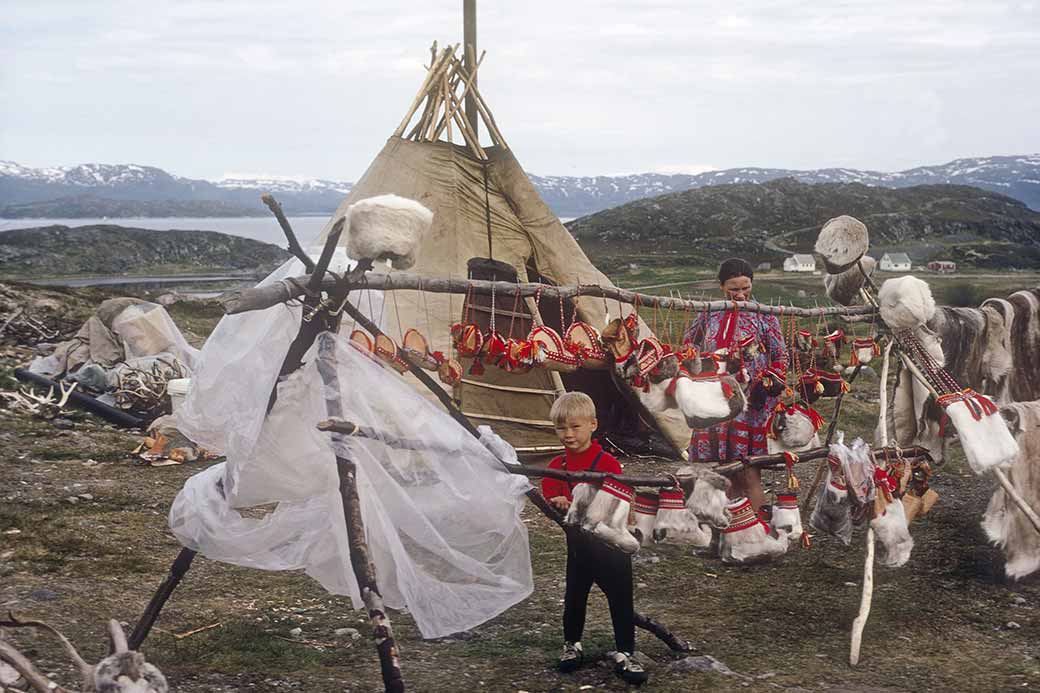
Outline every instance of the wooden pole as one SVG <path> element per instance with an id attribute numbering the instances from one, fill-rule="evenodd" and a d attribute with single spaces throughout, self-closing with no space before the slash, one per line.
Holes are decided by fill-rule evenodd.
<path id="1" fill-rule="evenodd" d="M 335 458 L 339 480 L 339 489 L 348 538 L 349 555 L 352 569 L 368 614 L 379 659 L 385 691 L 389 693 L 401 693 L 405 690 L 396 643 L 377 583 L 374 563 L 366 539 L 357 486 L 356 466 L 353 460 L 337 454 Z M 341 394 L 336 365 L 335 342 L 330 332 L 319 337 L 317 368 L 324 386 L 326 410 L 329 416 L 340 416 L 342 412 Z M 343 449 L 342 440 L 347 436 L 332 431 L 333 444 L 338 451 Z"/>
<path id="2" fill-rule="evenodd" d="M 863 633 L 871 607 L 874 575 L 873 568 L 875 549 L 875 534 L 873 528 L 868 524 L 866 535 L 866 553 L 864 564 L 863 582 L 859 612 L 853 623 L 851 635 L 850 655 L 849 659 L 850 665 L 854 666 L 858 664 Z"/>
<path id="3" fill-rule="evenodd" d="M 876 314 L 878 309 L 872 306 L 802 308 L 789 306 L 776 306 L 752 302 L 737 302 L 722 300 L 704 301 L 651 295 L 610 286 L 587 284 L 557 286 L 530 282 L 522 283 L 418 276 L 414 274 L 394 272 L 392 275 L 370 272 L 358 278 L 352 278 L 346 285 L 348 289 L 391 290 L 416 290 L 434 293 L 497 295 L 514 295 L 518 292 L 523 299 L 540 295 L 545 299 L 571 299 L 581 296 L 601 297 L 629 304 L 656 305 L 663 310 L 703 312 L 738 309 L 743 312 L 813 318 L 833 315 L 848 316 Z M 265 309 L 304 295 L 309 275 L 277 281 L 264 286 L 226 292 L 218 298 L 228 314 Z M 334 278 L 326 278 L 321 287 L 327 290 L 335 286 Z"/>
<path id="4" fill-rule="evenodd" d="M 463 55 L 465 71 L 474 85 L 476 84 L 476 65 L 475 60 L 477 53 L 477 33 L 476 0 L 463 0 L 464 29 Z M 479 141 L 479 135 L 477 105 L 473 94 L 467 90 L 465 98 L 465 114 L 474 135 Z"/>

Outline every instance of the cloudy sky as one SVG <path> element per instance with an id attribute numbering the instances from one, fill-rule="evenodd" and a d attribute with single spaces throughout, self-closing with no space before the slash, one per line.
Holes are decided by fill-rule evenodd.
<path id="1" fill-rule="evenodd" d="M 827 1 L 766 0 L 614 2 L 480 0 L 478 10 L 478 47 L 489 52 L 480 71 L 481 89 L 524 168 L 538 174 L 574 175 L 693 171 L 749 165 L 797 168 L 836 166 L 891 170 L 973 156 L 1040 152 L 1040 1 L 927 0 Z M 432 39 L 444 44 L 462 39 L 462 0 L 358 2 L 122 1 L 7 0 L 0 28 L 0 157 L 35 167 L 97 162 L 154 164 L 180 175 L 209 178 L 245 173 L 356 180 L 399 122 L 421 82 Z"/>

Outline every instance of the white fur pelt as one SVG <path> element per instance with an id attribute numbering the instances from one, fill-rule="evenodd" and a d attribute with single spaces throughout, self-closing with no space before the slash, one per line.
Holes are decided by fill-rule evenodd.
<path id="1" fill-rule="evenodd" d="M 859 261 L 863 271 L 855 264 L 850 268 L 838 274 L 825 274 L 823 279 L 825 291 L 829 298 L 839 304 L 848 306 L 854 304 L 858 299 L 860 289 L 866 285 L 866 278 L 864 274 L 868 276 L 872 275 L 876 267 L 877 262 L 873 257 L 864 255 Z"/>
<path id="2" fill-rule="evenodd" d="M 932 318 L 935 312 L 935 303 L 929 286 L 926 282 L 910 275 L 885 280 L 878 292 L 879 310 L 882 319 L 891 330 L 913 329 L 922 326 Z"/>
<path id="3" fill-rule="evenodd" d="M 667 543 L 690 545 L 697 547 L 705 547 L 710 544 L 712 537 L 710 529 L 702 526 L 696 515 L 689 509 L 682 489 L 667 489 L 662 491 L 660 496 L 661 500 L 653 533 L 655 541 Z"/>
<path id="4" fill-rule="evenodd" d="M 793 491 L 776 492 L 776 497 L 772 511 L 771 526 L 778 536 L 782 534 L 787 535 L 789 541 L 796 542 L 800 540 L 803 534 L 803 527 L 800 512 L 797 501 L 797 493 Z"/>
<path id="5" fill-rule="evenodd" d="M 578 484 L 572 492 L 572 504 L 565 519 L 566 523 L 579 526 L 606 542 L 627 553 L 634 553 L 639 550 L 640 542 L 629 531 L 627 525 L 633 492 L 631 488 L 607 477 L 598 488 L 588 484 Z"/>
<path id="6" fill-rule="evenodd" d="M 883 514 L 872 519 L 870 525 L 875 530 L 876 538 L 883 548 L 882 555 L 878 560 L 884 567 L 901 567 L 909 560 L 914 542 L 908 530 L 908 522 L 906 517 L 903 503 L 897 499 L 887 505 Z"/>
<path id="7" fill-rule="evenodd" d="M 982 521 L 982 526 L 989 540 L 1002 549 L 1006 558 L 1005 573 L 1011 579 L 1021 579 L 1040 569 L 1040 535 L 1014 502 L 1007 495 L 1003 488 L 998 486 L 990 500 Z M 1012 486 L 1032 508 L 1040 508 L 1040 400 L 1011 404 L 1001 408 L 1001 413 L 1007 421 L 1020 446 L 1020 453 L 1016 461 L 1006 473 Z"/>
<path id="8" fill-rule="evenodd" d="M 390 194 L 385 194 L 360 200 L 349 207 L 346 213 L 347 225 L 347 255 L 356 259 L 391 260 L 395 269 L 408 269 L 415 264 L 417 251 L 422 239 L 432 225 L 433 213 L 421 204 L 413 200 Z"/>
<path id="9" fill-rule="evenodd" d="M 642 546 L 646 546 L 654 540 L 654 531 L 659 509 L 659 496 L 655 494 L 638 493 L 635 498 L 632 511 L 633 521 L 628 530 L 639 539 Z"/>
<path id="10" fill-rule="evenodd" d="M 861 257 L 866 253 L 869 246 L 869 236 L 867 228 L 862 222 L 848 215 L 843 215 L 829 220 L 821 229 L 814 247 L 815 252 L 822 257 L 828 273 L 836 274 L 847 270 Z"/>
<path id="11" fill-rule="evenodd" d="M 721 561 L 725 564 L 746 565 L 770 561 L 786 553 L 789 543 L 787 534 L 776 535 L 759 519 L 747 498 L 738 498 L 728 505 L 731 520 L 730 525 L 722 531 L 719 544 Z"/>

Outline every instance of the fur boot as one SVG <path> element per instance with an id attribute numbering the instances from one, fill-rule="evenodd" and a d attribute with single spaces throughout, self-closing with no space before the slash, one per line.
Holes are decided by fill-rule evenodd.
<path id="1" fill-rule="evenodd" d="M 654 527 L 654 540 L 660 542 L 691 545 L 697 547 L 707 547 L 711 541 L 711 531 L 701 525 L 697 517 L 687 509 L 683 489 L 662 489 L 660 496 L 660 504 L 656 523 Z"/>
<path id="2" fill-rule="evenodd" d="M 626 553 L 634 553 L 639 550 L 640 542 L 628 531 L 627 522 L 634 493 L 632 488 L 611 478 L 606 478 L 588 504 L 581 524 L 582 528 Z"/>
<path id="3" fill-rule="evenodd" d="M 790 542 L 797 542 L 802 538 L 803 530 L 798 502 L 797 492 L 793 491 L 776 492 L 776 497 L 773 507 L 771 522 L 772 528 L 778 535 L 786 534 Z"/>
<path id="4" fill-rule="evenodd" d="M 826 274 L 823 279 L 826 295 L 837 304 L 849 306 L 857 302 L 860 290 L 866 285 L 866 278 L 872 275 L 876 267 L 876 261 L 873 257 L 864 255 L 859 261 L 858 266 L 855 264 L 848 269 L 838 274 Z"/>
<path id="5" fill-rule="evenodd" d="M 743 565 L 766 562 L 784 554 L 788 547 L 788 535 L 775 535 L 758 517 L 747 498 L 738 498 L 727 506 L 732 519 L 727 527 L 723 530 L 720 539 L 720 555 L 723 563 Z"/>
<path id="6" fill-rule="evenodd" d="M 639 539 L 641 546 L 646 546 L 654 540 L 654 531 L 659 509 L 659 494 L 645 493 L 637 493 L 633 505 L 633 524 L 629 526 L 629 531 Z"/>
<path id="7" fill-rule="evenodd" d="M 887 504 L 881 514 L 875 516 L 870 525 L 875 531 L 877 539 L 883 547 L 882 555 L 878 559 L 881 565 L 888 567 L 900 567 L 908 561 L 914 544 L 913 540 L 908 531 L 908 523 L 904 510 L 904 504 L 897 500 Z"/>

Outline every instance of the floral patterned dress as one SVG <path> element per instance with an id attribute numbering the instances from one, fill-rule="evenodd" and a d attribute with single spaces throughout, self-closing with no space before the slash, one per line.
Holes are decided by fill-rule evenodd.
<path id="1" fill-rule="evenodd" d="M 786 364 L 788 357 L 780 323 L 776 316 L 728 310 L 699 315 L 684 336 L 684 343 L 705 352 L 726 348 L 749 336 L 756 336 L 762 347 L 757 355 L 744 362 L 752 383 L 770 364 Z M 729 460 L 766 453 L 766 421 L 778 401 L 778 397 L 767 397 L 763 405 L 758 408 L 749 407 L 734 419 L 703 430 L 694 430 L 689 449 L 690 461 Z"/>

